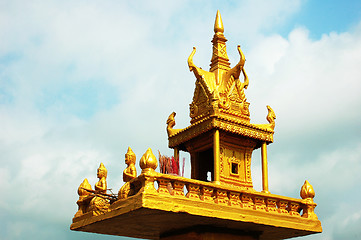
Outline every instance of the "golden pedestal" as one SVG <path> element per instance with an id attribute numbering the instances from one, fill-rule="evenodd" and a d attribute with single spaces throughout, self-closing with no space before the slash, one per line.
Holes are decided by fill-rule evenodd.
<path id="1" fill-rule="evenodd" d="M 256 239 L 282 239 L 306 235 L 323 231 L 319 220 L 310 216 L 301 216 L 299 212 L 307 212 L 312 206 L 305 200 L 292 198 L 229 187 L 181 177 L 158 173 L 153 171 L 141 175 L 130 181 L 131 188 L 134 189 L 134 195 L 115 202 L 110 205 L 109 211 L 97 216 L 87 215 L 73 218 L 72 230 L 149 239 L 171 239 L 188 232 L 194 229 L 223 229 L 215 233 L 209 232 L 210 235 L 236 232 L 242 236 L 249 234 Z M 167 187 L 169 182 L 172 186 L 171 193 Z"/>

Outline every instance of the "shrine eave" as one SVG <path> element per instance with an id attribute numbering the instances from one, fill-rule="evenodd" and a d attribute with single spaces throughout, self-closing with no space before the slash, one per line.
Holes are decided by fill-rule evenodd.
<path id="1" fill-rule="evenodd" d="M 268 144 L 273 142 L 273 137 L 274 131 L 269 129 L 263 128 L 245 121 L 238 121 L 233 118 L 229 118 L 225 116 L 209 116 L 200 120 L 186 128 L 182 129 L 178 132 L 168 137 L 169 143 L 169 147 L 172 148 L 178 147 L 180 150 L 184 150 L 182 146 L 184 143 L 213 129 L 217 129 L 244 137 L 248 138 L 253 139 L 259 142 L 265 142 Z M 256 148 L 260 147 L 259 143 Z"/>

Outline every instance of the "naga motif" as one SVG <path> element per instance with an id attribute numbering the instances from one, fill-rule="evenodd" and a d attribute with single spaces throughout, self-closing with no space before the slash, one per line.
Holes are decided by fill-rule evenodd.
<path id="1" fill-rule="evenodd" d="M 173 129 L 173 127 L 174 127 L 176 123 L 175 124 L 175 119 L 176 113 L 174 112 L 172 112 L 169 116 L 166 122 L 167 126 L 167 130 L 168 136 L 171 136 L 177 133 L 183 129 Z"/>
<path id="2" fill-rule="evenodd" d="M 268 130 L 273 131 L 275 127 L 275 121 L 276 117 L 275 113 L 272 108 L 268 105 L 267 104 L 268 114 L 266 118 L 269 123 L 270 124 L 255 124 L 255 126 Z"/>

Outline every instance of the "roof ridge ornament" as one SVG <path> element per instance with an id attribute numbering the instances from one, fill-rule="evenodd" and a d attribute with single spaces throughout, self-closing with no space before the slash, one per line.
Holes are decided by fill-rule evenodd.
<path id="1" fill-rule="evenodd" d="M 196 78 L 196 87 L 190 109 L 191 124 L 200 121 L 206 117 L 212 115 L 220 115 L 222 111 L 225 114 L 233 118 L 240 119 L 247 122 L 250 122 L 249 104 L 245 96 L 244 89 L 247 89 L 250 82 L 244 69 L 245 57 L 239 45 L 237 47 L 240 57 L 239 62 L 231 69 L 226 49 L 226 42 L 227 40 L 223 34 L 224 30 L 223 24 L 219 10 L 217 12 L 214 26 L 213 47 L 210 72 L 202 69 L 202 68 L 196 66 L 193 61 L 193 57 L 197 49 L 194 46 L 192 52 L 188 58 L 188 62 L 189 70 L 193 72 Z M 243 81 L 240 80 L 240 75 L 241 77 Z"/>
<path id="2" fill-rule="evenodd" d="M 230 69 L 230 65 L 229 60 L 226 49 L 226 44 L 227 40 L 223 34 L 224 30 L 222 19 L 219 10 L 217 10 L 217 12 L 214 27 L 214 31 L 215 33 L 212 40 L 213 48 L 213 52 L 210 67 L 210 72 L 215 72 L 216 74 L 216 78 L 217 84 L 219 84 L 220 78 L 221 73 L 217 70 L 224 70 L 226 71 Z"/>

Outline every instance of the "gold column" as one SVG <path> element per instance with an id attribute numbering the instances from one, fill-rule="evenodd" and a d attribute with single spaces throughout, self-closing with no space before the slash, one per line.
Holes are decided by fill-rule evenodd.
<path id="1" fill-rule="evenodd" d="M 174 159 L 179 160 L 179 150 L 176 146 L 174 149 Z"/>
<path id="2" fill-rule="evenodd" d="M 213 146 L 214 164 L 214 183 L 219 184 L 220 184 L 220 147 L 220 142 L 219 131 L 218 129 L 214 131 Z"/>
<path id="3" fill-rule="evenodd" d="M 269 193 L 268 182 L 268 174 L 267 157 L 267 146 L 266 142 L 263 142 L 261 147 L 262 165 L 262 179 L 263 191 L 261 192 Z"/>

